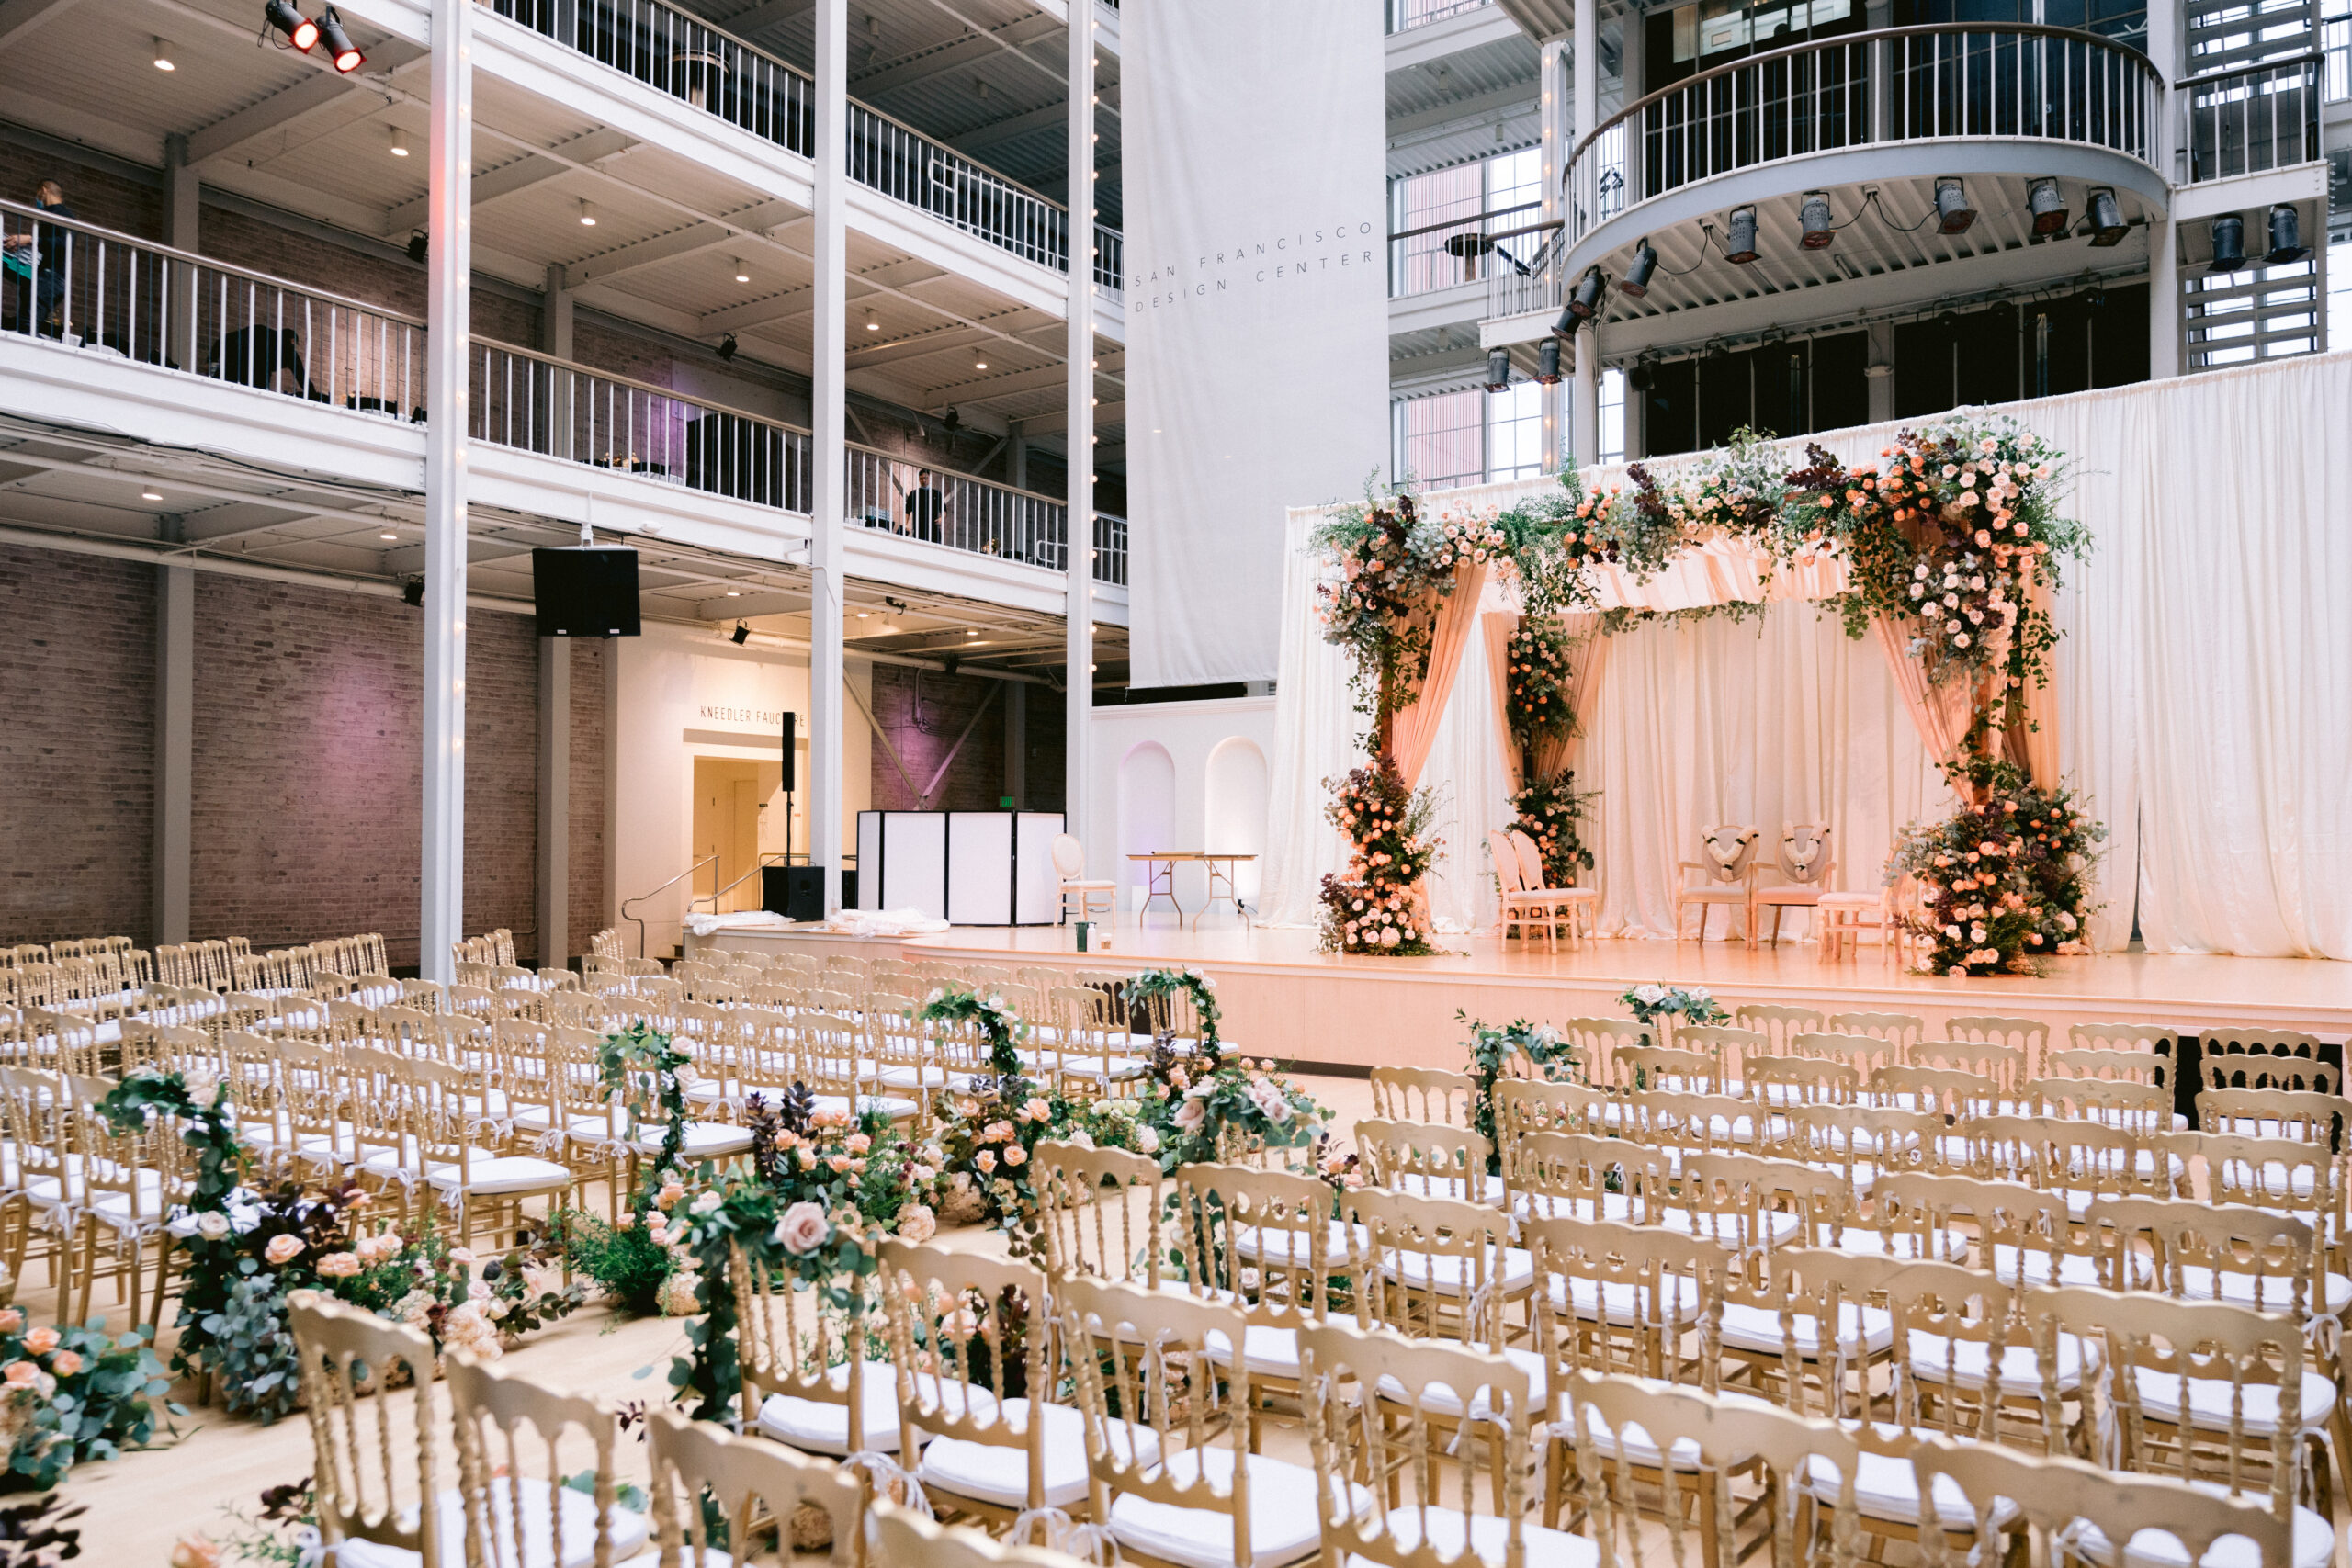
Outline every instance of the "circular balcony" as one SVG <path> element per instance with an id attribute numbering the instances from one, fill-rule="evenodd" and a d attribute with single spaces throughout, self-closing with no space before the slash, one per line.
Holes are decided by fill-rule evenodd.
<path id="1" fill-rule="evenodd" d="M 2138 51 L 2095 34 L 2033 24 L 1945 24 L 1883 29 L 1774 51 L 1711 69 L 1633 103 L 1575 147 L 1565 176 L 1563 230 L 1544 270 L 1552 288 L 1568 288 L 1597 265 L 1614 285 L 1644 240 L 1657 254 L 1645 298 L 1611 293 L 1611 318 L 1654 315 L 1877 276 L 1899 290 L 1922 287 L 1890 275 L 1941 263 L 2009 254 L 1968 270 L 2005 283 L 2111 266 L 2145 253 L 2144 219 L 2165 212 L 2169 189 L 2159 169 L 2164 80 Z M 2124 228 L 2109 225 L 2087 257 L 2047 251 L 2078 232 L 2097 191 L 2112 192 Z M 1960 175 L 1973 220 L 1961 228 L 1939 220 L 1936 182 Z M 1735 264 L 1726 248 L 1734 210 L 1755 209 L 1755 263 Z M 2063 227 L 2036 226 L 2032 186 L 2054 178 L 2064 203 Z M 1806 198 L 1826 197 L 1832 228 L 1806 235 Z M 1524 310 L 1543 308 L 1532 288 Z"/>

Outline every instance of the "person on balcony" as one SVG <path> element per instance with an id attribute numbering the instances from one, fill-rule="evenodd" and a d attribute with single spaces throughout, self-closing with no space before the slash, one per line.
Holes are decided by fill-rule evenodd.
<path id="1" fill-rule="evenodd" d="M 906 495 L 904 507 L 909 533 L 925 542 L 941 542 L 944 536 L 944 522 L 946 502 L 930 469 L 918 470 L 915 485 Z"/>
<path id="2" fill-rule="evenodd" d="M 67 231 L 51 225 L 39 225 L 36 231 L 6 236 L 5 259 L 13 296 L 16 330 L 55 337 L 62 335 L 62 308 L 66 276 Z M 48 215 L 69 220 L 74 216 L 59 180 L 44 178 L 37 187 L 34 205 Z"/>

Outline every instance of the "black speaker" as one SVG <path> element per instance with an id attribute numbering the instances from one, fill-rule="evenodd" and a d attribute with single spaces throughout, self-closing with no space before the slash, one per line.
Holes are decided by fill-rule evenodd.
<path id="1" fill-rule="evenodd" d="M 820 921 L 826 917 L 823 902 L 823 868 L 805 865 L 775 865 L 763 867 L 763 908 L 797 921 Z"/>
<path id="2" fill-rule="evenodd" d="M 781 716 L 781 752 L 782 756 L 781 790 L 789 796 L 797 789 L 797 714 L 787 709 Z"/>
<path id="3" fill-rule="evenodd" d="M 536 548 L 532 551 L 537 633 L 540 637 L 585 636 L 595 637 L 639 636 L 640 631 L 637 550 L 622 547 L 571 547 Z"/>

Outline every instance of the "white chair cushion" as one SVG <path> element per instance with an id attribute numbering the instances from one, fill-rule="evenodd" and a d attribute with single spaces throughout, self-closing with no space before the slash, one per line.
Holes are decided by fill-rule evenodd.
<path id="1" fill-rule="evenodd" d="M 2221 1271 L 2218 1293 L 2211 1269 L 2190 1266 L 2180 1269 L 2181 1295 L 2190 1299 L 2218 1299 L 2251 1305 L 2258 1300 L 2267 1310 L 2284 1311 L 2294 1299 L 2298 1281 L 2290 1276 L 2260 1276 L 2227 1269 Z M 2312 1300 L 2308 1286 L 2305 1292 L 2305 1310 L 2319 1308 L 2330 1315 L 2341 1315 L 2347 1305 L 2352 1305 L 2352 1280 L 2332 1271 L 2324 1276 L 2324 1302 Z"/>
<path id="2" fill-rule="evenodd" d="M 1547 1395 L 1547 1362 L 1543 1356 L 1528 1350 L 1507 1348 L 1500 1352 L 1504 1359 L 1528 1375 L 1532 1418 L 1543 1410 Z M 1420 1409 L 1427 1415 L 1459 1418 L 1464 1413 L 1460 1393 L 1442 1383 L 1429 1383 L 1420 1390 Z M 1408 1401 L 1408 1389 L 1397 1378 L 1383 1375 L 1376 1387 L 1381 1397 L 1401 1404 Z M 1471 1401 L 1471 1419 L 1482 1421 L 1490 1417 L 1492 1406 L 1491 1390 L 1481 1385 Z M 1459 1341 L 1442 1339 L 1423 1343 L 1458 1345 Z"/>
<path id="3" fill-rule="evenodd" d="M 1910 1460 L 1866 1451 L 1860 1455 L 1854 1480 L 1857 1508 L 1866 1517 L 1910 1526 L 1917 1525 L 1920 1511 L 1916 1472 Z M 1973 1531 L 1976 1519 L 1965 1492 L 1950 1476 L 1938 1476 L 1934 1487 L 1934 1501 L 1939 1519 L 1949 1531 Z M 1840 1495 L 1843 1479 L 1834 1460 L 1815 1453 L 1807 1457 L 1809 1484 L 1816 1498 L 1833 1505 Z M 1996 1524 L 2015 1516 L 2015 1506 L 2005 1501 L 1996 1503 L 1994 1515 Z M 1879 1430 L 1891 1436 L 1900 1429 L 1882 1427 Z"/>
<path id="4" fill-rule="evenodd" d="M 2022 1252 L 2022 1282 L 2029 1285 L 2058 1284 L 2065 1286 L 2103 1285 L 2095 1259 L 2079 1254 L 2058 1254 L 2053 1270 L 2052 1255 L 2045 1250 L 2030 1249 Z M 1993 1250 L 1992 1268 L 1996 1277 L 2009 1284 L 2020 1282 L 2020 1249 L 2009 1245 L 1996 1245 Z"/>
<path id="5" fill-rule="evenodd" d="M 2192 1426 L 2199 1429 L 2226 1432 L 2230 1427 L 2233 1396 L 2240 1402 L 2241 1429 L 2252 1437 L 2266 1438 L 2276 1432 L 2280 1408 L 2278 1386 L 2253 1382 L 2235 1391 L 2228 1379 L 2190 1378 L 2188 1384 Z M 2181 1380 L 2176 1375 L 2147 1367 L 2134 1367 L 2133 1371 L 2142 1409 L 2149 1418 L 2176 1422 L 2179 1416 Z M 2306 1370 L 2301 1374 L 2300 1430 L 2324 1430 L 2338 1397 L 2333 1380 L 2320 1371 Z"/>
<path id="6" fill-rule="evenodd" d="M 1386 1190 L 1420 1197 L 1434 1197 L 1484 1203 L 1499 1204 L 1504 1201 L 1506 1187 L 1501 1176 L 1480 1173 L 1459 1177 L 1439 1177 L 1401 1171 L 1385 1185 Z"/>
<path id="7" fill-rule="evenodd" d="M 1569 1312 L 1587 1321 L 1600 1321 L 1604 1314 L 1611 1325 L 1657 1324 L 1665 1319 L 1684 1324 L 1696 1322 L 1700 1294 L 1697 1281 L 1686 1276 L 1673 1276 L 1664 1291 L 1638 1287 L 1631 1281 L 1614 1281 L 1602 1284 L 1588 1278 L 1555 1276 L 1549 1293 L 1554 1311 Z"/>
<path id="8" fill-rule="evenodd" d="M 1592 1433 L 1596 1449 L 1602 1458 L 1615 1459 L 1622 1440 L 1626 1461 L 1632 1465 L 1657 1468 L 1665 1461 L 1652 1436 L 1638 1422 L 1627 1421 L 1612 1431 L 1600 1409 L 1589 1403 L 1581 1406 L 1587 1426 Z M 1687 1470 L 1695 1468 L 1704 1455 L 1698 1442 L 1684 1438 L 1674 1444 L 1673 1458 L 1676 1466 Z M 1717 1394 L 1717 1404 L 1743 1404 L 1758 1408 L 1781 1408 L 1756 1396 L 1727 1390 Z"/>
<path id="9" fill-rule="evenodd" d="M 1213 1507 L 1194 1508 L 1124 1494 L 1112 1501 L 1107 1525 L 1121 1548 L 1182 1568 L 1229 1568 L 1235 1561 L 1235 1522 L 1231 1515 Z M 1319 1549 L 1318 1492 L 1315 1472 L 1285 1461 L 1254 1454 L 1248 1456 L 1248 1530 L 1253 1562 L 1267 1568 L 1305 1558 Z M 1235 1466 L 1231 1449 L 1221 1444 L 1204 1449 L 1187 1449 L 1170 1457 L 1164 1474 L 1176 1485 L 1198 1484 L 1202 1479 L 1222 1491 L 1232 1487 Z"/>
<path id="10" fill-rule="evenodd" d="M 1433 1506 L 1424 1510 L 1398 1509 L 1387 1515 L 1387 1535 L 1396 1555 L 1411 1553 L 1421 1546 L 1422 1519 L 1427 1519 L 1428 1542 L 1444 1562 L 1460 1562 L 1464 1554 L 1464 1515 L 1457 1510 Z M 1538 1526 L 1531 1520 L 1521 1524 L 1521 1537 L 1527 1568 L 1593 1568 L 1600 1561 L 1598 1546 L 1589 1539 Z M 1510 1525 L 1502 1518 L 1487 1513 L 1468 1516 L 1468 1550 L 1479 1564 L 1498 1565 L 1506 1560 Z M 1347 1568 L 1383 1568 L 1380 1561 L 1351 1553 L 1346 1560 Z"/>
<path id="11" fill-rule="evenodd" d="M 2299 1505 L 2294 1507 L 2291 1568 L 2324 1568 L 2334 1561 L 2335 1531 L 2326 1517 Z M 2157 1529 L 2138 1530 L 2126 1545 L 2126 1568 L 2191 1568 L 2188 1555 L 2177 1539 Z M 2264 1564 L 2253 1543 L 2241 1536 L 2219 1539 L 2197 1562 L 2194 1568 L 2287 1568 L 2278 1564 Z M 2085 1561 L 2101 1561 L 2111 1549 L 2105 1534 L 2085 1520 L 2076 1535 Z M 2230 1495 L 2225 1483 L 2194 1480 L 2188 1484 L 2219 1497 Z"/>
<path id="12" fill-rule="evenodd" d="M 1476 1288 L 1471 1260 L 1463 1257 L 1384 1249 L 1382 1267 L 1385 1273 L 1414 1290 L 1428 1290 L 1438 1295 L 1460 1296 Z M 1491 1287 L 1509 1296 L 1532 1287 L 1535 1272 L 1532 1254 L 1524 1248 L 1505 1247 L 1498 1259 L 1490 1247 L 1485 1263 Z"/>
<path id="13" fill-rule="evenodd" d="M 1721 1310 L 1721 1337 L 1724 1347 L 1775 1356 L 1782 1351 L 1783 1332 L 1780 1312 L 1741 1303 L 1726 1303 Z M 1872 1355 L 1893 1346 L 1893 1319 L 1884 1310 L 1841 1303 L 1839 1346 L 1849 1355 L 1866 1350 Z M 1820 1349 L 1818 1322 L 1812 1314 L 1799 1314 L 1791 1315 L 1788 1327 L 1804 1359 L 1814 1359 Z"/>
<path id="14" fill-rule="evenodd" d="M 565 1550 L 560 1563 L 556 1557 L 547 1481 L 526 1477 L 520 1482 L 523 1517 L 519 1551 L 515 1536 L 513 1501 L 503 1481 L 492 1489 L 491 1568 L 591 1568 L 596 1558 L 597 1510 L 593 1495 L 567 1488 L 555 1488 L 554 1509 L 560 1509 Z M 440 1560 L 445 1565 L 468 1562 L 463 1495 L 451 1488 L 438 1495 L 436 1521 Z M 419 1554 L 363 1540 L 347 1540 L 334 1550 L 338 1568 L 419 1568 Z M 647 1516 L 616 1506 L 609 1517 L 613 1561 L 633 1557 L 648 1545 L 651 1532 Z M 413 1506 L 402 1512 L 409 1528 L 413 1528 L 417 1511 Z"/>
<path id="15" fill-rule="evenodd" d="M 682 1157 L 692 1160 L 714 1159 L 750 1150 L 753 1142 L 749 1130 L 718 1122 L 696 1121 L 686 1124 Z M 663 1145 L 667 1131 L 660 1124 L 641 1124 L 639 1135 L 633 1142 L 635 1147 L 648 1154 L 658 1153 Z"/>
<path id="16" fill-rule="evenodd" d="M 1987 1342 L 1964 1338 L 1953 1343 L 1943 1336 L 1915 1330 L 1909 1335 L 1909 1365 L 1914 1378 L 1923 1382 L 1974 1390 L 1984 1388 L 1990 1359 Z M 2035 1348 L 2030 1344 L 2005 1346 L 1999 1368 L 2004 1394 L 2036 1397 L 2041 1391 L 2041 1371 Z M 2081 1343 L 2075 1336 L 2062 1334 L 2055 1340 L 2056 1384 L 2061 1393 L 2071 1393 L 2079 1387 L 2082 1370 Z M 1948 1381 L 1947 1356 L 1951 1362 Z"/>
<path id="17" fill-rule="evenodd" d="M 755 1424 L 762 1433 L 802 1451 L 829 1456 L 845 1456 L 848 1452 L 848 1405 L 846 1400 L 850 1368 L 846 1362 L 830 1369 L 829 1382 L 845 1396 L 840 1404 L 773 1393 L 760 1406 Z M 868 1359 L 864 1365 L 861 1382 L 864 1446 L 876 1452 L 895 1453 L 899 1449 L 900 1436 L 895 1366 L 891 1361 Z"/>
<path id="18" fill-rule="evenodd" d="M 854 1113 L 877 1112 L 894 1121 L 913 1117 L 919 1109 L 914 1101 L 894 1097 L 861 1095 Z M 827 1094 L 813 1096 L 812 1111 L 819 1112 L 851 1112 L 851 1106 L 847 1096 Z"/>
<path id="19" fill-rule="evenodd" d="M 1028 1506 L 1028 1455 L 1023 1446 L 1003 1446 L 941 1436 L 927 1444 L 917 1477 L 922 1484 L 962 1497 L 1018 1510 Z M 1086 1497 L 1090 1483 L 1082 1416 L 1072 1407 L 1056 1404 L 1035 1406 L 1026 1399 L 1006 1400 L 1003 1411 L 1009 1437 L 1024 1432 L 1031 1409 L 1042 1409 L 1043 1498 L 1046 1506 L 1066 1508 Z M 1145 1463 L 1158 1456 L 1158 1439 L 1148 1428 L 1140 1430 L 1137 1448 Z M 1115 1445 L 1123 1427 L 1115 1423 L 1111 1427 Z"/>
<path id="20" fill-rule="evenodd" d="M 1296 1331 L 1270 1325 L 1251 1324 L 1245 1330 L 1244 1357 L 1247 1369 L 1253 1376 L 1299 1377 L 1301 1367 Z M 1215 1335 L 1207 1340 L 1207 1357 L 1216 1366 L 1230 1366 L 1230 1345 L 1222 1335 Z M 1182 1292 L 1186 1289 L 1182 1282 L 1170 1282 L 1162 1288 Z"/>

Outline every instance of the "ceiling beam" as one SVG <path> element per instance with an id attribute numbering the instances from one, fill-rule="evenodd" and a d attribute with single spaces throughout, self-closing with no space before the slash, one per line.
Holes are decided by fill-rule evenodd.
<path id="1" fill-rule="evenodd" d="M 1027 418 L 1023 421 L 1024 434 L 1043 434 L 1066 433 L 1068 426 L 1068 414 L 1065 411 Z M 1126 418 L 1127 410 L 1125 401 L 1109 403 L 1098 403 L 1094 410 L 1094 418 L 1098 429 L 1107 426 L 1123 425 Z"/>
<path id="2" fill-rule="evenodd" d="M 1467 128 L 1490 119 L 1498 113 L 1532 113 L 1540 111 L 1540 83 L 1532 79 L 1445 104 L 1415 114 L 1389 118 L 1386 125 L 1387 145 L 1393 148 L 1425 132 Z"/>
<path id="3" fill-rule="evenodd" d="M 626 153 L 638 144 L 622 132 L 601 127 L 561 144 L 562 161 L 541 154 L 525 154 L 497 167 L 475 174 L 470 183 L 472 202 L 476 209 L 572 172 L 579 167 L 596 167 Z M 393 235 L 424 223 L 429 211 L 429 197 L 420 197 L 387 210 L 382 232 Z"/>
<path id="4" fill-rule="evenodd" d="M 1059 83 L 1063 73 L 1047 67 L 1024 51 L 1023 46 L 1062 35 L 1064 24 L 1043 13 L 1022 18 L 992 31 L 975 28 L 953 43 L 933 49 L 880 70 L 850 77 L 849 87 L 857 96 L 869 97 L 926 82 L 942 74 L 967 68 L 998 51 L 1009 53 Z M 973 25 L 952 7 L 934 0 L 940 8 L 969 28 Z"/>
<path id="5" fill-rule="evenodd" d="M 257 139 L 288 129 L 326 109 L 341 106 L 348 116 L 344 123 L 380 111 L 383 102 L 362 87 L 379 85 L 395 72 L 424 58 L 425 51 L 394 37 L 379 41 L 360 72 L 344 77 L 327 69 L 189 135 L 187 160 L 191 166 L 238 155 Z"/>
<path id="6" fill-rule="evenodd" d="M 74 4 L 77 0 L 6 0 L 0 6 L 0 48 L 16 43 L 35 29 L 57 18 Z"/>
<path id="7" fill-rule="evenodd" d="M 788 204 L 777 200 L 736 213 L 727 223 L 705 222 L 640 241 L 567 266 L 567 286 L 575 288 L 610 279 L 647 266 L 742 242 L 744 230 L 772 237 L 808 219 Z"/>
<path id="8" fill-rule="evenodd" d="M 1061 100 L 982 126 L 955 137 L 943 139 L 946 146 L 970 156 L 1032 133 L 1067 126 L 1069 107 L 1066 96 Z M 1097 116 L 1116 118 L 1118 90 L 1114 87 L 1102 90 L 1096 108 Z"/>

